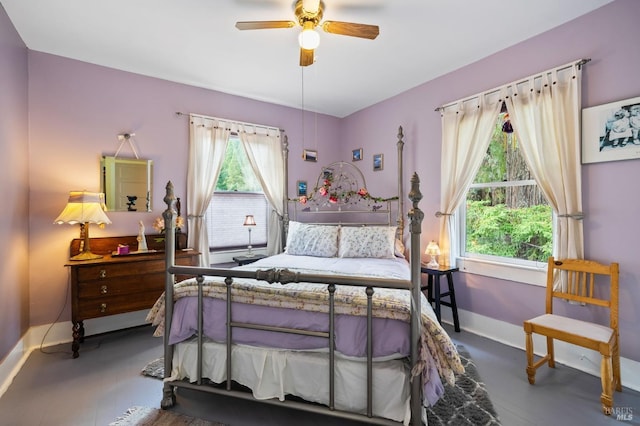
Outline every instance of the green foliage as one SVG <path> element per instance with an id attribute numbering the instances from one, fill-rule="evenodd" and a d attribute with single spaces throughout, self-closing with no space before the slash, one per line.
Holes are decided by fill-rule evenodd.
<path id="1" fill-rule="evenodd" d="M 216 191 L 262 192 L 262 189 L 253 171 L 250 166 L 249 162 L 240 140 L 235 138 L 230 138 L 225 155 L 225 156 L 216 187 Z"/>
<path id="2" fill-rule="evenodd" d="M 467 195 L 466 228 L 466 252 L 510 258 L 544 262 L 552 254 L 553 237 L 551 208 L 539 189 L 534 185 L 503 185 L 502 183 L 532 179 L 529 170 L 520 152 L 515 132 L 508 134 L 503 132 L 504 115 L 501 114 L 496 123 L 492 138 L 474 183 L 487 184 L 470 189 Z"/>
<path id="3" fill-rule="evenodd" d="M 550 205 L 536 205 L 529 207 L 512 209 L 503 204 L 491 206 L 488 201 L 467 201 L 466 231 L 467 239 L 466 251 L 477 254 L 482 254 L 544 262 L 552 253 L 553 236 Z"/>

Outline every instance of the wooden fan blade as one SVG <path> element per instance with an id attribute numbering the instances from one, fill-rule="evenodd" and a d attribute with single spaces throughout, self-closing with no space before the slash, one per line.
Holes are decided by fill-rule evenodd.
<path id="1" fill-rule="evenodd" d="M 379 27 L 375 25 L 371 25 L 354 23 L 335 21 L 325 21 L 322 25 L 322 27 L 325 32 L 342 35 L 357 37 L 371 39 L 375 39 L 379 34 Z"/>
<path id="2" fill-rule="evenodd" d="M 314 50 L 300 48 L 300 66 L 308 66 L 313 64 L 314 60 Z"/>
<path id="3" fill-rule="evenodd" d="M 238 21 L 235 26 L 240 30 L 270 29 L 283 28 L 292 28 L 297 24 L 293 21 Z"/>

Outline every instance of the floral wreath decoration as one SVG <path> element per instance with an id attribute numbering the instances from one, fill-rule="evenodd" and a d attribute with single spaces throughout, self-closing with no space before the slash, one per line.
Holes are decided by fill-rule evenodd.
<path id="1" fill-rule="evenodd" d="M 364 186 L 358 187 L 356 179 L 351 179 L 344 173 L 337 173 L 337 180 L 334 173 L 329 173 L 324 173 L 324 179 L 318 179 L 318 184 L 310 194 L 293 199 L 290 201 L 297 201 L 302 205 L 307 206 L 302 211 L 310 211 L 310 204 L 316 204 L 317 207 L 331 205 L 356 205 L 362 202 L 366 202 L 374 211 L 378 210 L 383 206 L 374 204 L 397 200 L 397 196 L 386 198 L 372 196 Z M 370 203 L 374 203 L 373 207 Z"/>

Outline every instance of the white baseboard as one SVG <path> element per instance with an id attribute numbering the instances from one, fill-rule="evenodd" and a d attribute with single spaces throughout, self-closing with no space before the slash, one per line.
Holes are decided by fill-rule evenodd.
<path id="1" fill-rule="evenodd" d="M 44 347 L 72 342 L 72 324 L 70 320 L 65 322 L 31 327 L 4 360 L 0 364 L 0 397 L 5 393 L 33 350 Z M 85 332 L 87 336 L 133 327 L 145 324 L 145 318 L 148 310 L 135 312 L 88 320 L 84 321 Z"/>
<path id="2" fill-rule="evenodd" d="M 525 335 L 522 326 L 515 325 L 467 311 L 458 309 L 458 315 L 461 329 L 522 350 L 523 374 L 525 374 L 526 363 L 525 348 Z M 556 340 L 554 344 L 555 358 L 557 362 L 584 372 L 600 377 L 600 365 L 601 357 L 598 352 Z M 640 362 L 621 357 L 621 377 L 623 386 L 640 392 Z M 546 348 L 546 338 L 534 334 L 534 350 L 537 355 L 542 355 Z M 449 324 L 453 324 L 451 309 L 442 309 L 442 321 Z"/>

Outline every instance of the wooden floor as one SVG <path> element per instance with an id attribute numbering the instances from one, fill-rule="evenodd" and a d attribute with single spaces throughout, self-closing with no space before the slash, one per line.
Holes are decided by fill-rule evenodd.
<path id="1" fill-rule="evenodd" d="M 137 405 L 159 407 L 162 391 L 161 381 L 143 376 L 139 373 L 146 363 L 162 355 L 162 339 L 151 337 L 152 331 L 148 326 L 87 338 L 80 351 L 80 358 L 71 359 L 70 344 L 46 348 L 47 354 L 37 351 L 32 354 L 8 390 L 0 399 L 0 425 L 31 426 L 107 425 L 130 407 Z M 454 333 L 451 327 L 445 326 L 456 343 L 463 344 L 471 354 L 486 385 L 504 426 L 547 425 L 611 425 L 640 424 L 640 393 L 625 388 L 622 393 L 615 393 L 615 406 L 631 410 L 634 419 L 630 421 L 619 421 L 601 414 L 599 400 L 600 382 L 598 378 L 561 365 L 554 370 L 543 368 L 539 369 L 537 385 L 528 385 L 524 368 L 525 359 L 524 352 L 466 332 Z M 230 426 L 255 425 L 332 425 L 349 426 L 362 424 L 246 401 L 242 401 L 181 389 L 178 394 L 178 402 L 174 410 L 207 419 L 223 422 Z"/>

